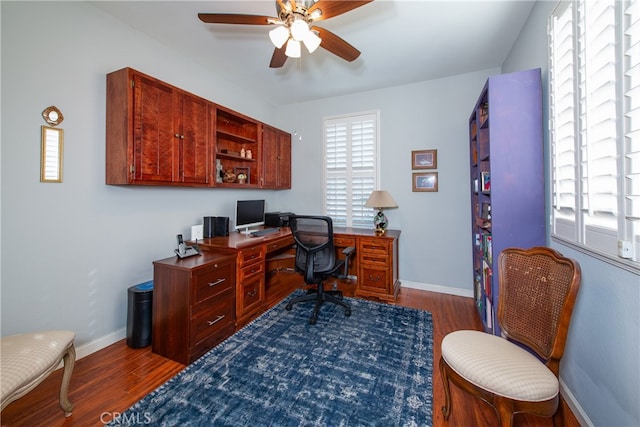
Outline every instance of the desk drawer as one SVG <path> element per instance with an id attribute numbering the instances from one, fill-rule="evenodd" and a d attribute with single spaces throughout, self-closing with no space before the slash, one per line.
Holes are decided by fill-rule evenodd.
<path id="1" fill-rule="evenodd" d="M 258 275 L 264 275 L 264 271 L 265 263 L 261 261 L 261 263 L 252 264 L 241 268 L 240 273 L 239 282 L 243 282 L 246 280 Z"/>
<path id="2" fill-rule="evenodd" d="M 386 291 L 388 287 L 389 280 L 388 279 L 389 274 L 387 269 L 378 268 L 366 266 L 363 266 L 360 271 L 359 277 L 358 278 L 359 282 L 359 286 L 363 289 L 377 291 Z"/>
<path id="3" fill-rule="evenodd" d="M 194 345 L 208 336 L 217 332 L 231 323 L 235 323 L 234 312 L 234 308 L 233 289 L 228 290 L 207 301 L 194 306 L 191 318 L 191 343 Z"/>
<path id="4" fill-rule="evenodd" d="M 261 288 L 264 287 L 264 276 L 259 276 L 245 282 L 243 281 L 241 287 L 240 285 L 239 294 L 236 303 L 238 306 L 238 316 L 243 316 L 248 312 L 261 305 L 262 301 Z"/>
<path id="5" fill-rule="evenodd" d="M 231 258 L 231 261 L 222 263 L 214 263 L 212 267 L 198 273 L 194 278 L 194 283 L 195 299 L 194 303 L 198 303 L 208 298 L 213 297 L 234 287 L 235 266 Z"/>
<path id="6" fill-rule="evenodd" d="M 362 254 L 376 254 L 386 256 L 388 256 L 390 252 L 390 246 L 389 242 L 385 239 L 379 238 L 360 238 L 359 241 L 358 251 Z"/>
<path id="7" fill-rule="evenodd" d="M 258 245 L 253 247 L 247 248 L 240 251 L 238 259 L 239 265 L 242 266 L 252 263 L 261 261 L 265 259 L 264 250 L 264 245 Z"/>
<path id="8" fill-rule="evenodd" d="M 334 246 L 340 248 L 352 247 L 356 247 L 356 240 L 357 239 L 348 237 L 342 236 L 334 236 Z"/>
<path id="9" fill-rule="evenodd" d="M 385 255 L 378 255 L 366 253 L 360 253 L 359 258 L 360 262 L 364 265 L 365 264 L 374 265 L 382 267 L 389 267 L 389 256 Z"/>
<path id="10" fill-rule="evenodd" d="M 266 244 L 266 252 L 268 253 L 276 251 L 280 249 L 286 248 L 291 246 L 294 244 L 294 240 L 292 236 L 287 236 L 287 237 L 279 239 L 276 241 L 270 242 Z"/>

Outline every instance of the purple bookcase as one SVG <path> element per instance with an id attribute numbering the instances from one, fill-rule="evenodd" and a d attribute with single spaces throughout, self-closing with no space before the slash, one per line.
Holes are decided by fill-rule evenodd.
<path id="1" fill-rule="evenodd" d="M 500 330 L 496 322 L 498 298 L 498 256 L 506 247 L 521 247 L 544 246 L 546 242 L 545 221 L 545 191 L 543 153 L 541 75 L 540 68 L 525 71 L 493 76 L 488 79 L 469 118 L 470 173 L 474 295 L 479 314 L 487 332 L 500 336 Z"/>

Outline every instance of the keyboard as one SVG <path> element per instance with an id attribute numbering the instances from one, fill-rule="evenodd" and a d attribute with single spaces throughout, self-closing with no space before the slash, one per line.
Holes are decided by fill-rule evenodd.
<path id="1" fill-rule="evenodd" d="M 259 237 L 274 233 L 279 231 L 279 229 L 277 228 L 264 228 L 266 229 L 257 230 L 250 233 L 251 235 L 255 237 Z"/>

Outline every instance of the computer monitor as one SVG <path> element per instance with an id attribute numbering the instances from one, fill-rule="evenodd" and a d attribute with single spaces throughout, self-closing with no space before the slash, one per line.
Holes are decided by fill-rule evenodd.
<path id="1" fill-rule="evenodd" d="M 244 232 L 244 234 L 248 234 L 251 232 L 250 227 L 264 225 L 265 217 L 265 200 L 239 200 L 236 202 L 235 217 L 235 229 Z"/>

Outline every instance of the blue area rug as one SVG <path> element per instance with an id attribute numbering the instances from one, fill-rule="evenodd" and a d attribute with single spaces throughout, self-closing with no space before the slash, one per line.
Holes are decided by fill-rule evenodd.
<path id="1" fill-rule="evenodd" d="M 429 312 L 352 298 L 347 298 L 352 307 L 352 315 L 345 318 L 343 309 L 329 303 L 323 305 L 316 325 L 309 325 L 308 320 L 312 307 L 312 303 L 295 305 L 292 311 L 285 311 L 285 300 L 233 335 L 123 413 L 110 425 L 204 426 L 432 426 L 432 375 L 433 361 L 432 320 Z M 300 291 L 296 291 L 289 298 L 298 295 Z"/>

